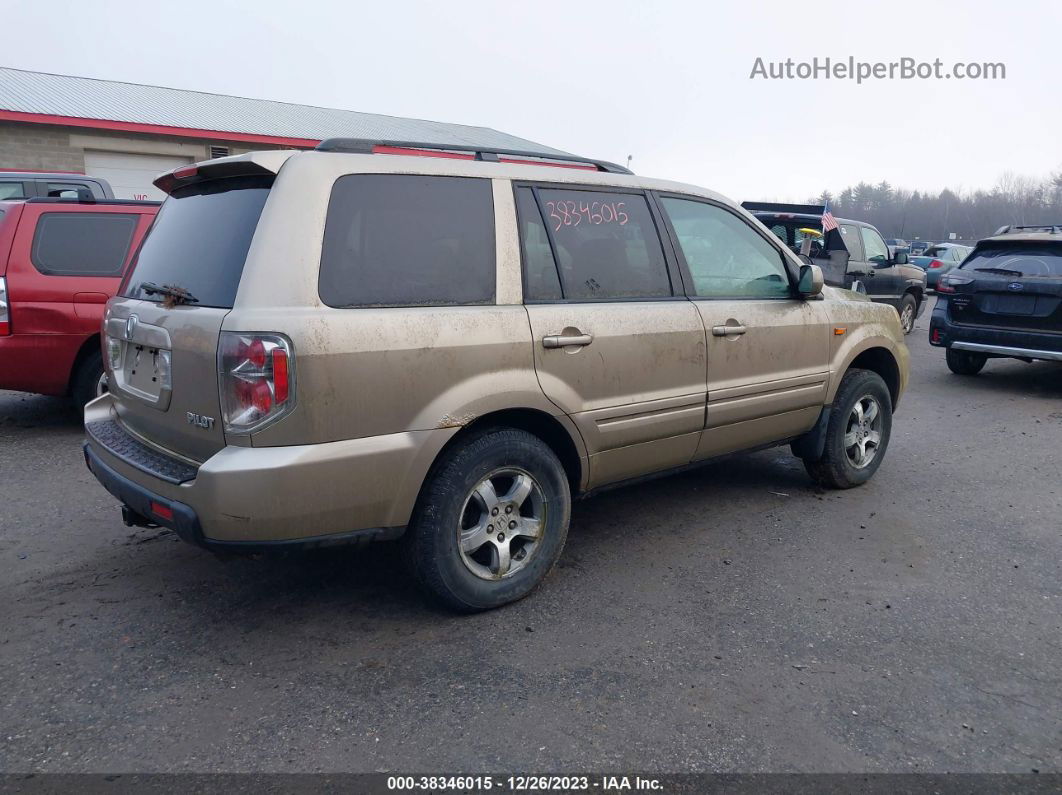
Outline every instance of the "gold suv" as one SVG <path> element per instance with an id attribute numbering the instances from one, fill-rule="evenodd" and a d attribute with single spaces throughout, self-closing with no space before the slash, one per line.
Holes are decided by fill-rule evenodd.
<path id="1" fill-rule="evenodd" d="M 223 158 L 169 172 L 155 182 L 169 195 L 104 321 L 104 355 L 111 391 L 86 406 L 86 463 L 121 504 L 127 524 L 170 527 L 185 539 L 217 551 L 402 538 L 418 582 L 452 608 L 471 611 L 494 607 L 525 596 L 546 576 L 562 552 L 573 498 L 603 486 L 754 448 L 790 443 L 814 479 L 833 488 L 859 485 L 877 471 L 889 442 L 893 411 L 907 383 L 908 354 L 895 310 L 848 291 L 824 287 L 818 267 L 801 262 L 749 213 L 715 193 L 696 187 L 634 176 L 619 166 L 581 158 L 333 139 L 310 152 L 272 151 Z"/>

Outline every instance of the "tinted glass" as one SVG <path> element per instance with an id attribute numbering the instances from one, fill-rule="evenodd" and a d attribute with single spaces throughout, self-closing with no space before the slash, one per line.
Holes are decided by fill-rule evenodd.
<path id="1" fill-rule="evenodd" d="M 492 188 L 489 179 L 408 175 L 349 175 L 336 180 L 328 208 L 318 290 L 323 301 L 333 307 L 484 304 L 495 300 L 495 250 Z"/>
<path id="2" fill-rule="evenodd" d="M 862 241 L 860 241 L 858 228 L 849 224 L 841 224 L 838 230 L 844 243 L 850 254 L 851 260 L 860 261 L 864 261 Z"/>
<path id="3" fill-rule="evenodd" d="M 961 264 L 960 268 L 964 270 L 981 271 L 985 269 L 1004 271 L 995 275 L 1034 276 L 1057 278 L 1062 277 L 1062 247 L 1046 244 L 1019 247 L 1008 247 L 981 249 Z"/>
<path id="4" fill-rule="evenodd" d="M 888 249 L 881 237 L 875 230 L 865 227 L 860 227 L 863 242 L 865 250 L 865 260 L 869 262 L 874 262 L 883 263 L 889 259 L 889 254 Z"/>
<path id="5" fill-rule="evenodd" d="M 524 270 L 525 300 L 534 301 L 557 300 L 563 298 L 556 266 L 543 219 L 530 188 L 519 188 L 516 193 L 517 206 Z"/>
<path id="6" fill-rule="evenodd" d="M 122 294 L 127 297 L 162 301 L 164 296 L 143 294 L 141 287 L 145 283 L 183 288 L 202 306 L 232 308 L 250 244 L 273 179 L 256 177 L 209 181 L 175 191 L 164 203 L 138 254 Z"/>
<path id="7" fill-rule="evenodd" d="M 543 218 L 551 230 L 560 268 L 563 297 L 568 300 L 603 299 L 631 299 L 668 296 L 672 293 L 661 243 L 645 197 L 641 195 L 593 191 L 544 189 L 539 191 Z"/>
<path id="8" fill-rule="evenodd" d="M 664 197 L 662 201 L 674 229 L 693 280 L 695 295 L 703 297 L 778 298 L 790 296 L 789 281 L 779 251 L 740 218 L 727 210 L 698 201 Z"/>
<path id="9" fill-rule="evenodd" d="M 83 185 L 64 183 L 48 183 L 46 187 L 46 196 L 53 198 L 78 198 L 78 189 L 83 189 L 91 195 L 93 192 L 87 185 Z"/>
<path id="10" fill-rule="evenodd" d="M 91 213 L 43 213 L 37 223 L 31 250 L 31 261 L 40 272 L 51 275 L 92 276 L 120 276 L 135 229 L 138 215 Z"/>
<path id="11" fill-rule="evenodd" d="M 937 258 L 943 257 L 949 250 L 945 247 L 931 247 L 925 250 L 924 256 L 932 257 Z"/>
<path id="12" fill-rule="evenodd" d="M 22 182 L 0 182 L 0 200 L 13 199 L 19 199 L 26 198 Z"/>

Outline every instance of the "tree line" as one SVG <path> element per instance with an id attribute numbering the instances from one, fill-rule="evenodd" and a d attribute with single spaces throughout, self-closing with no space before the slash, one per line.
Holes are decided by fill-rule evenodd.
<path id="1" fill-rule="evenodd" d="M 885 237 L 912 240 L 947 241 L 953 232 L 959 240 L 976 240 L 990 235 L 1005 224 L 1062 224 L 1062 170 L 1043 180 L 1005 173 L 991 189 L 966 192 L 945 189 L 937 193 L 895 188 L 885 181 L 875 185 L 864 181 L 846 188 L 835 196 L 828 190 L 809 201 L 823 205 L 828 199 L 834 216 L 866 221 L 877 227 Z"/>

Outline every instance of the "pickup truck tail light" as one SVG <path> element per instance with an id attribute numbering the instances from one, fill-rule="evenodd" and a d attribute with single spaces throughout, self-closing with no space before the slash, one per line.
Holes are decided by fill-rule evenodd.
<path id="1" fill-rule="evenodd" d="M 219 386 L 225 432 L 243 434 L 262 428 L 290 412 L 295 405 L 295 367 L 293 345 L 284 335 L 235 332 L 222 332 L 218 352 Z"/>
<path id="2" fill-rule="evenodd" d="M 0 277 L 0 336 L 7 336 L 11 334 L 10 323 L 10 314 L 9 303 L 7 294 L 6 281 L 5 277 Z"/>

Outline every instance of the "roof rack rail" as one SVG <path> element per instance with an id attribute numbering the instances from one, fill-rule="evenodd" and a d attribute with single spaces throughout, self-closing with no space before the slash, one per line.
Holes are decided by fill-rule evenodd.
<path id="1" fill-rule="evenodd" d="M 153 205 L 161 205 L 162 201 L 154 200 L 126 199 L 112 198 L 102 198 L 96 197 L 86 190 L 83 196 L 80 191 L 78 197 L 32 197 L 25 199 L 25 203 L 56 204 L 86 204 L 109 205 L 130 205 L 134 206 Z"/>
<path id="2" fill-rule="evenodd" d="M 457 144 L 445 144 L 405 141 L 350 138 L 328 138 L 315 147 L 316 151 L 368 154 L 418 154 L 417 150 L 442 151 L 441 157 L 452 156 L 488 162 L 515 162 L 511 158 L 533 158 L 528 164 L 567 167 L 592 167 L 600 171 L 616 174 L 634 174 L 629 169 L 611 162 L 570 155 Z"/>
<path id="3" fill-rule="evenodd" d="M 1034 224 L 1032 225 L 1005 225 L 999 228 L 994 234 L 998 235 L 1031 231 L 1041 231 L 1053 234 L 1062 234 L 1062 225 L 1058 224 Z"/>

